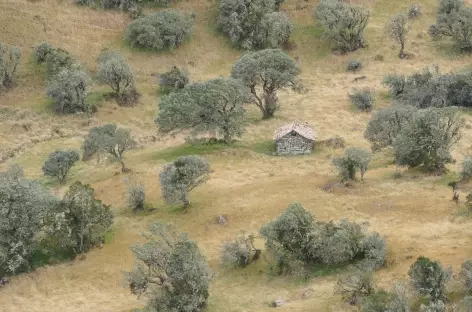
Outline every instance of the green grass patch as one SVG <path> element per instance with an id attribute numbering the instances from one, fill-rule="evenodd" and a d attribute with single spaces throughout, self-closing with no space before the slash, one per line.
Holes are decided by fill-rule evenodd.
<path id="1" fill-rule="evenodd" d="M 216 143 L 212 144 L 208 143 L 192 145 L 187 143 L 182 145 L 175 147 L 170 148 L 160 151 L 154 155 L 154 159 L 160 159 L 168 161 L 172 160 L 180 156 L 195 155 L 203 155 L 212 153 L 221 150 L 228 148 L 234 147 L 233 145 L 221 143 Z"/>
<path id="2" fill-rule="evenodd" d="M 459 174 L 453 171 L 448 171 L 446 174 L 442 175 L 440 179 L 436 182 L 439 184 L 444 186 L 449 187 L 448 184 L 451 182 L 455 182 L 460 181 L 460 177 Z"/>
<path id="3" fill-rule="evenodd" d="M 115 228 L 114 230 L 113 228 L 104 233 L 104 244 L 108 244 L 114 241 L 116 235 Z"/>
<path id="4" fill-rule="evenodd" d="M 93 107 L 101 107 L 106 98 L 109 93 L 108 91 L 97 91 L 93 92 L 90 92 L 87 96 L 86 100 L 85 101 L 87 105 L 91 105 Z"/>
<path id="5" fill-rule="evenodd" d="M 33 269 L 35 269 L 47 265 L 52 265 L 72 260 L 74 258 L 74 254 L 70 251 L 67 251 L 56 249 L 46 251 L 42 249 L 37 249 L 33 254 L 31 260 L 31 265 Z"/>
<path id="6" fill-rule="evenodd" d="M 264 141 L 255 143 L 250 146 L 250 149 L 254 150 L 257 153 L 273 156 L 275 152 L 275 143 L 271 140 L 267 140 L 269 141 Z"/>

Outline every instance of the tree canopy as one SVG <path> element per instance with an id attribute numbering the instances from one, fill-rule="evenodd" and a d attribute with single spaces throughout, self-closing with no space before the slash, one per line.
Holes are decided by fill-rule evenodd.
<path id="1" fill-rule="evenodd" d="M 59 180 L 60 183 L 65 183 L 69 171 L 75 163 L 80 159 L 79 154 L 76 150 L 57 150 L 49 155 L 42 168 L 44 174 L 48 176 L 55 177 Z"/>

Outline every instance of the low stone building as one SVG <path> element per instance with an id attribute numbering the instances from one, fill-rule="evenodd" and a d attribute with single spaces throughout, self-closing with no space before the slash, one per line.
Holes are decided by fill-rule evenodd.
<path id="1" fill-rule="evenodd" d="M 274 139 L 276 146 L 276 155 L 297 155 L 310 154 L 314 148 L 315 138 L 315 133 L 313 129 L 309 127 L 307 123 L 303 124 L 298 122 L 294 122 L 283 126 L 277 129 L 274 134 Z"/>

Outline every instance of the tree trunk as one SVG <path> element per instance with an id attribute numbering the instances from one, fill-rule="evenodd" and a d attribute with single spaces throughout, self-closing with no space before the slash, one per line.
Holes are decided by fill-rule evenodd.
<path id="1" fill-rule="evenodd" d="M 275 94 L 276 93 L 265 93 L 264 98 L 264 100 L 263 119 L 268 119 L 273 117 L 275 112 L 277 109 L 277 98 Z"/>
<path id="2" fill-rule="evenodd" d="M 121 167 L 121 172 L 124 173 L 128 171 L 128 169 L 126 167 L 124 162 L 122 161 L 120 161 L 121 166 L 122 168 Z"/>
<path id="3" fill-rule="evenodd" d="M 185 210 L 186 211 L 187 211 L 190 205 L 190 202 L 188 198 L 188 194 L 183 194 L 182 198 L 183 206 Z"/>
<path id="4" fill-rule="evenodd" d="M 399 54 L 399 58 L 401 59 L 405 58 L 404 49 L 404 42 L 401 42 L 401 46 Z"/>

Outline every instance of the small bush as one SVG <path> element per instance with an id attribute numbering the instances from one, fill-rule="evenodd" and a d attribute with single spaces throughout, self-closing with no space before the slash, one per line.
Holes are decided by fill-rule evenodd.
<path id="1" fill-rule="evenodd" d="M 467 295 L 461 300 L 460 304 L 460 308 L 462 308 L 458 311 L 468 312 L 472 312 L 472 297 L 471 295 Z"/>
<path id="2" fill-rule="evenodd" d="M 126 32 L 126 37 L 133 47 L 140 47 L 153 50 L 158 51 L 168 48 L 172 50 L 182 44 L 187 36 L 191 35 L 195 21 L 195 14 L 190 14 L 186 15 L 170 8 L 165 10 L 160 11 L 148 16 L 139 18 L 128 25 Z"/>
<path id="3" fill-rule="evenodd" d="M 49 79 L 51 79 L 60 72 L 65 69 L 71 69 L 74 63 L 74 61 L 72 57 L 68 51 L 58 48 L 56 48 L 46 55 L 46 74 Z"/>
<path id="4" fill-rule="evenodd" d="M 370 271 L 377 269 L 381 267 L 385 264 L 387 255 L 385 240 L 379 233 L 373 233 L 365 237 L 362 248 L 364 253 L 364 258 L 359 265 L 363 270 Z"/>
<path id="5" fill-rule="evenodd" d="M 54 79 L 49 82 L 47 90 L 48 96 L 53 100 L 55 111 L 60 114 L 68 114 L 82 112 L 90 113 L 92 108 L 86 103 L 87 90 L 89 79 L 88 75 L 82 70 L 78 68 L 74 68 L 70 69 L 64 69 L 54 76 Z"/>
<path id="6" fill-rule="evenodd" d="M 335 294 L 341 295 L 344 299 L 348 301 L 352 304 L 356 304 L 360 299 L 368 296 L 373 294 L 375 290 L 373 275 L 371 272 L 358 271 L 339 280 L 338 281 L 335 286 Z"/>
<path id="7" fill-rule="evenodd" d="M 404 92 L 406 84 L 406 78 L 404 75 L 398 74 L 389 74 L 383 78 L 382 85 L 387 86 L 392 97 L 395 99 L 399 98 Z"/>
<path id="8" fill-rule="evenodd" d="M 422 304 L 419 311 L 422 312 L 446 312 L 446 306 L 443 301 L 439 300 L 437 301 L 432 301 L 430 302 L 426 305 Z"/>
<path id="9" fill-rule="evenodd" d="M 461 267 L 460 277 L 464 284 L 467 290 L 472 290 L 472 259 L 465 260 Z"/>
<path id="10" fill-rule="evenodd" d="M 334 158 L 332 162 L 338 171 L 343 181 L 354 180 L 357 170 L 359 170 L 361 175 L 361 180 L 368 168 L 371 158 L 371 153 L 364 149 L 355 147 L 350 147 L 345 149 L 343 157 L 338 157 Z"/>
<path id="11" fill-rule="evenodd" d="M 373 293 L 365 297 L 362 301 L 362 306 L 361 311 L 364 312 L 387 312 L 391 310 L 389 310 L 388 309 L 389 305 L 392 299 L 392 295 L 389 293 L 381 290 Z M 399 312 L 396 310 L 392 310 L 392 311 Z"/>
<path id="12" fill-rule="evenodd" d="M 447 282 L 451 279 L 452 273 L 450 269 L 444 269 L 438 261 L 432 261 L 426 257 L 420 256 L 410 268 L 408 274 L 410 276 L 413 287 L 420 295 L 429 296 L 433 302 L 436 301 L 445 299 L 444 293 Z"/>
<path id="13" fill-rule="evenodd" d="M 17 47 L 10 46 L 0 42 L 0 87 L 9 88 L 13 87 L 16 71 L 19 64 L 19 61 L 21 57 L 21 50 Z"/>
<path id="14" fill-rule="evenodd" d="M 224 265 L 229 265 L 236 266 L 245 267 L 250 264 L 254 257 L 256 252 L 254 245 L 254 235 L 243 232 L 233 241 L 227 242 L 223 245 L 221 256 L 221 263 Z"/>
<path id="15" fill-rule="evenodd" d="M 375 102 L 374 95 L 371 89 L 365 88 L 367 89 L 358 90 L 354 90 L 350 95 L 349 93 L 349 98 L 351 102 L 359 111 L 368 112 L 372 111 Z"/>
<path id="16" fill-rule="evenodd" d="M 126 200 L 128 207 L 134 212 L 142 211 L 145 207 L 145 199 L 146 195 L 144 186 L 143 184 L 131 179 L 126 179 L 125 181 L 127 189 L 127 193 Z"/>
<path id="17" fill-rule="evenodd" d="M 59 180 L 60 183 L 65 183 L 69 171 L 75 163 L 80 159 L 79 154 L 76 150 L 58 150 L 49 155 L 49 156 L 42 168 L 44 174 L 48 176 L 55 177 Z"/>
<path id="18" fill-rule="evenodd" d="M 189 78 L 188 73 L 186 69 L 181 69 L 173 65 L 173 69 L 159 75 L 159 84 L 161 91 L 165 92 L 168 90 L 176 90 L 183 89 L 189 82 Z"/>
<path id="19" fill-rule="evenodd" d="M 410 4 L 408 8 L 408 16 L 410 19 L 414 19 L 418 18 L 421 14 L 421 6 L 418 4 Z"/>
<path id="20" fill-rule="evenodd" d="M 470 179 L 472 176 L 472 156 L 468 155 L 469 156 L 466 156 L 461 164 L 460 171 L 460 175 L 462 180 Z"/>
<path id="21" fill-rule="evenodd" d="M 35 49 L 35 55 L 36 61 L 39 65 L 40 64 L 45 62 L 47 57 L 54 49 L 52 45 L 50 43 L 46 42 L 41 42 Z"/>
<path id="22" fill-rule="evenodd" d="M 348 62 L 346 70 L 348 72 L 356 72 L 361 70 L 362 68 L 363 67 L 361 62 L 360 61 L 352 60 Z"/>

